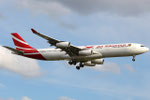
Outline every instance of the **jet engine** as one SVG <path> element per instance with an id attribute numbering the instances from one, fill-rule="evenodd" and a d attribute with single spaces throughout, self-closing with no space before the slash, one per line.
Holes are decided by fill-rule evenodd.
<path id="1" fill-rule="evenodd" d="M 92 60 L 91 63 L 98 64 L 103 64 L 104 63 L 104 59 L 94 59 L 96 60 Z"/>
<path id="2" fill-rule="evenodd" d="M 61 43 L 57 43 L 56 46 L 58 48 L 66 48 L 70 47 L 70 42 L 59 42 Z"/>
<path id="3" fill-rule="evenodd" d="M 83 51 L 79 51 L 79 55 L 81 56 L 85 56 L 92 55 L 93 54 L 93 50 L 81 50 Z"/>
<path id="4" fill-rule="evenodd" d="M 97 65 L 91 62 L 92 61 L 90 61 L 84 62 L 84 65 L 87 66 L 93 66 Z"/>

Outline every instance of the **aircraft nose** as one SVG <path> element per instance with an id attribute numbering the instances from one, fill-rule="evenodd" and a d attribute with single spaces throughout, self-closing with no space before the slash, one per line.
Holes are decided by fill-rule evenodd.
<path id="1" fill-rule="evenodd" d="M 149 50 L 150 49 L 146 47 L 145 50 L 145 52 L 148 52 Z"/>

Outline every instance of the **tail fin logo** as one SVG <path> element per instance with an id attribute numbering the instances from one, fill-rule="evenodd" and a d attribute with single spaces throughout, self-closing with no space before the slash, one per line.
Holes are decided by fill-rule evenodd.
<path id="1" fill-rule="evenodd" d="M 36 59 L 45 60 L 45 59 L 38 51 L 37 49 L 36 51 L 36 49 L 32 47 L 27 43 L 26 42 L 18 33 L 12 33 L 11 36 L 12 34 L 12 38 L 16 47 L 17 51 L 11 48 L 7 47 L 6 48 L 13 50 L 18 54 L 22 54 L 23 52 L 23 56 Z"/>
<path id="2" fill-rule="evenodd" d="M 24 44 L 28 45 L 26 42 L 19 39 L 12 35 L 12 38 L 17 41 Z"/>
<path id="3" fill-rule="evenodd" d="M 16 47 L 17 50 L 23 50 L 21 51 L 30 50 L 36 50 L 33 48 L 27 43 L 26 42 L 18 33 L 12 33 L 11 36 L 12 34 L 12 38 Z"/>

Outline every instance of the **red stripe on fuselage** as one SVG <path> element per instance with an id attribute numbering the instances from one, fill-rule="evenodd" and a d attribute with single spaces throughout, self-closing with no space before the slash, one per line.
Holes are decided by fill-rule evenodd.
<path id="1" fill-rule="evenodd" d="M 17 50 L 22 51 L 24 52 L 24 56 L 23 54 L 22 56 L 34 59 L 43 60 L 47 60 L 41 55 L 43 54 L 38 53 L 40 52 L 35 49 L 31 50 L 27 50 L 19 49 Z"/>
<path id="2" fill-rule="evenodd" d="M 38 51 L 36 49 L 28 50 L 17 48 L 17 50 L 22 51 L 25 53 L 38 53 Z"/>
<path id="3" fill-rule="evenodd" d="M 84 48 L 93 48 L 93 46 L 87 46 Z"/>
<path id="4" fill-rule="evenodd" d="M 40 53 L 38 54 L 33 54 L 33 52 L 30 56 L 30 54 L 26 55 L 23 55 L 23 56 L 34 59 L 42 60 L 46 60 Z"/>

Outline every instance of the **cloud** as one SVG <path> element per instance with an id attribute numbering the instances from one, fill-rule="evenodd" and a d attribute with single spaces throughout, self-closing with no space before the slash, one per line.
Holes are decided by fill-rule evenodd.
<path id="1" fill-rule="evenodd" d="M 121 66 L 120 68 L 119 65 L 115 63 L 104 63 L 104 65 L 98 65 L 93 68 L 95 70 L 102 72 L 112 72 L 118 74 L 122 73 L 120 72 L 121 68 L 120 70 Z M 124 69 L 130 72 L 134 72 L 134 71 L 133 67 L 129 64 L 124 64 L 126 65 L 120 65 L 124 67 L 122 67 L 124 71 Z"/>
<path id="2" fill-rule="evenodd" d="M 150 1 L 148 0 L 57 0 L 67 6 L 71 9 L 78 12 L 78 13 L 83 14 L 88 14 L 100 12 L 106 12 L 119 14 L 124 15 L 137 15 L 142 13 L 149 12 L 150 10 Z"/>
<path id="3" fill-rule="evenodd" d="M 26 77 L 35 77 L 41 75 L 40 68 L 40 67 L 36 61 L 31 59 L 26 58 L 19 56 L 14 55 L 10 53 L 10 51 L 0 46 L 0 69 L 3 69 L 8 70 L 12 72 L 14 72 L 18 74 L 22 75 Z"/>
<path id="4" fill-rule="evenodd" d="M 18 6 L 22 8 L 26 8 L 30 10 L 35 13 L 39 14 L 43 13 L 41 14 L 49 14 L 47 15 L 54 17 L 52 16 L 57 17 L 70 13 L 70 10 L 68 9 L 60 3 L 55 1 L 56 0 L 50 0 L 49 2 L 45 2 L 38 0 L 24 0 L 20 2 L 20 0 L 16 0 Z"/>
<path id="5" fill-rule="evenodd" d="M 64 96 L 61 97 L 57 100 L 76 100 L 65 96 Z"/>
<path id="6" fill-rule="evenodd" d="M 124 68 L 131 72 L 134 72 L 134 70 L 132 66 L 128 64 L 129 65 L 125 65 Z"/>
<path id="7" fill-rule="evenodd" d="M 32 99 L 26 96 L 24 96 L 24 98 L 23 96 L 21 100 L 32 100 Z"/>
<path id="8" fill-rule="evenodd" d="M 25 0 L 18 3 L 22 5 L 21 6 L 25 8 L 29 8 L 35 12 L 35 11 L 47 13 L 50 15 L 58 15 L 67 14 L 71 12 L 76 12 L 82 15 L 87 15 L 95 13 L 112 13 L 124 16 L 132 16 L 139 15 L 145 13 L 149 13 L 150 11 L 150 1 L 148 0 Z"/>
<path id="9" fill-rule="evenodd" d="M 104 65 L 98 65 L 93 68 L 94 69 L 98 71 L 105 72 L 113 72 L 119 74 L 120 74 L 120 69 L 118 65 L 114 63 L 104 63 Z"/>

